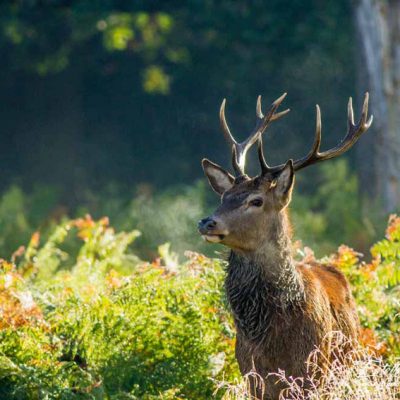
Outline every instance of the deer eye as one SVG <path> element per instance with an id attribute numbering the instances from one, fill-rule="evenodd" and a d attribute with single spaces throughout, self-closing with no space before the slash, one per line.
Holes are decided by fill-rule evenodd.
<path id="1" fill-rule="evenodd" d="M 250 201 L 250 205 L 256 207 L 261 207 L 263 204 L 263 200 L 260 198 L 256 198 Z"/>

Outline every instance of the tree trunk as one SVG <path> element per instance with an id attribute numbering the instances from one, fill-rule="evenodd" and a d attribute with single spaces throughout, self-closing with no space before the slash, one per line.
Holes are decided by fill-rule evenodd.
<path id="1" fill-rule="evenodd" d="M 358 154 L 358 160 L 361 188 L 375 200 L 379 201 L 384 212 L 392 212 L 400 206 L 400 0 L 357 0 L 355 4 L 355 22 L 359 41 L 357 57 L 359 61 L 360 71 L 360 87 L 365 91 L 370 91 L 371 97 L 370 102 L 374 120 L 373 127 L 360 143 Z"/>

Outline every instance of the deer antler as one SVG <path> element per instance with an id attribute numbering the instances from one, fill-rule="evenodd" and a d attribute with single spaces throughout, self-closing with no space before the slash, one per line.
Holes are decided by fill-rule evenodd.
<path id="1" fill-rule="evenodd" d="M 354 123 L 354 115 L 351 96 L 349 99 L 348 106 L 348 129 L 345 136 L 338 145 L 326 151 L 320 152 L 321 136 L 321 112 L 319 106 L 316 104 L 316 126 L 314 142 L 310 151 L 306 156 L 297 160 L 293 164 L 294 170 L 297 171 L 315 163 L 337 157 L 347 151 L 356 143 L 363 133 L 367 131 L 371 125 L 373 120 L 372 114 L 367 121 L 368 113 L 369 92 L 365 93 L 361 117 L 357 124 Z M 275 173 L 281 170 L 284 166 L 284 164 L 272 167 L 270 167 L 266 164 L 263 153 L 261 136 L 258 143 L 259 156 L 263 175 L 270 173 Z"/>
<path id="2" fill-rule="evenodd" d="M 286 96 L 286 92 L 284 94 L 274 101 L 269 112 L 264 116 L 261 110 L 261 96 L 258 96 L 256 110 L 256 125 L 252 132 L 247 139 L 240 143 L 235 140 L 231 133 L 225 118 L 225 109 L 226 99 L 223 100 L 220 110 L 220 121 L 223 132 L 226 139 L 232 148 L 232 165 L 236 173 L 240 176 L 245 174 L 244 170 L 245 166 L 245 160 L 247 152 L 254 143 L 261 138 L 262 134 L 266 129 L 271 121 L 277 120 L 290 111 L 289 109 L 283 111 L 279 113 L 275 114 L 276 111 Z"/>

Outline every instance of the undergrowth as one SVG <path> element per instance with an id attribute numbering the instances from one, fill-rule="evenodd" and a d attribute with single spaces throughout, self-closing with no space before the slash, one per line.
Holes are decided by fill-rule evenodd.
<path id="1" fill-rule="evenodd" d="M 116 232 L 105 217 L 97 221 L 88 216 L 66 221 L 53 227 L 44 240 L 37 231 L 32 235 L 27 247 L 20 247 L 8 261 L 2 259 L 0 270 L 0 399 L 208 399 L 212 398 L 239 399 L 248 398 L 242 382 L 235 385 L 235 380 L 240 379 L 234 355 L 234 330 L 231 317 L 225 303 L 223 290 L 224 262 L 188 251 L 183 262 L 165 245 L 159 247 L 159 257 L 149 262 L 143 261 L 134 254 L 131 246 L 140 233 L 134 230 Z M 356 399 L 351 391 L 361 382 L 366 382 L 360 399 L 366 398 L 369 389 L 372 399 L 385 382 L 393 382 L 393 387 L 398 384 L 400 345 L 400 268 L 400 218 L 391 216 L 385 238 L 372 246 L 370 263 L 362 263 L 360 254 L 343 245 L 336 253 L 319 261 L 336 265 L 345 272 L 353 288 L 362 325 L 362 343 L 370 358 L 363 358 L 350 370 L 333 370 L 326 387 L 316 383 L 315 398 L 337 399 L 341 398 Z M 305 261 L 315 257 L 310 249 L 298 248 L 298 257 Z M 289 399 L 303 399 L 295 380 L 291 385 L 294 391 Z M 228 386 L 215 392 L 219 382 L 229 382 Z"/>

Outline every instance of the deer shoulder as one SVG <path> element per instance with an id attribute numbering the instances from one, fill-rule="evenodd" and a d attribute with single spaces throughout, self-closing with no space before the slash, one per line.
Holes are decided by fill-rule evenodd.
<path id="1" fill-rule="evenodd" d="M 350 286 L 345 276 L 337 267 L 316 262 L 309 264 L 299 263 L 297 267 L 302 276 L 305 283 L 307 303 L 310 302 L 308 306 L 310 313 L 315 312 L 316 302 L 326 302 L 329 306 L 329 311 L 333 321 L 332 326 L 332 330 L 341 332 L 348 338 L 358 338 L 359 324 L 354 299 L 352 295 Z"/>

